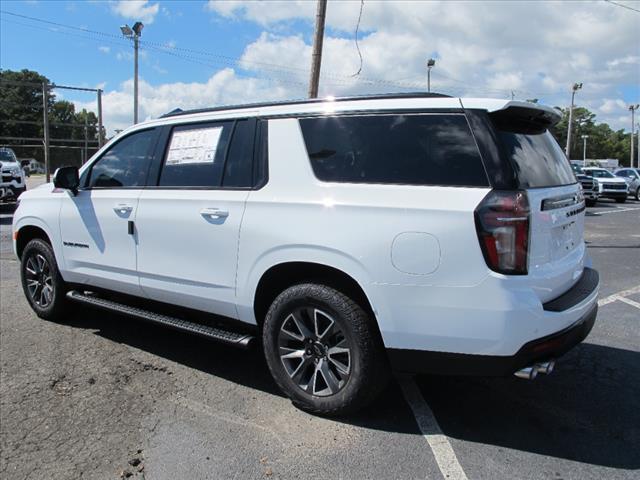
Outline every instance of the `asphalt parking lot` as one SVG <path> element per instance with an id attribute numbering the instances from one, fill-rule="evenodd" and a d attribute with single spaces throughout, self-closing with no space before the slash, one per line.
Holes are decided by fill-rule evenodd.
<path id="1" fill-rule="evenodd" d="M 324 419 L 299 412 L 279 393 L 259 352 L 248 353 L 115 315 L 84 309 L 60 324 L 39 320 L 30 310 L 21 292 L 18 263 L 10 250 L 12 208 L 0 208 L 0 477 L 7 479 L 145 478 L 149 479 L 256 478 L 357 479 L 363 478 L 448 479 L 632 479 L 640 478 L 640 202 L 630 201 L 623 205 L 606 200 L 587 211 L 585 240 L 602 280 L 599 319 L 587 340 L 560 360 L 553 374 L 528 381 L 514 378 L 464 378 L 427 376 L 395 381 L 375 404 L 348 419 Z"/>

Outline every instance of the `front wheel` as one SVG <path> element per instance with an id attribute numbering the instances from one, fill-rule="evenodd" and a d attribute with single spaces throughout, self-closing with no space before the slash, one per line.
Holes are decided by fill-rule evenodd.
<path id="1" fill-rule="evenodd" d="M 324 285 L 308 283 L 293 286 L 285 290 L 275 299 L 266 316 L 263 329 L 263 340 L 266 359 L 274 380 L 295 405 L 304 410 L 323 415 L 341 415 L 355 411 L 374 399 L 386 384 L 388 368 L 385 353 L 378 331 L 369 315 L 354 301 L 339 291 Z"/>
<path id="2" fill-rule="evenodd" d="M 35 239 L 28 242 L 24 249 L 21 259 L 21 275 L 23 290 L 31 307 L 38 316 L 47 320 L 59 320 L 67 310 L 66 287 L 58 269 L 53 250 L 48 243 L 40 239 Z"/>
<path id="3" fill-rule="evenodd" d="M 594 199 L 586 199 L 585 202 L 587 207 L 594 207 L 596 204 L 596 200 Z"/>
<path id="4" fill-rule="evenodd" d="M 618 203 L 625 203 L 626 201 L 626 197 L 622 198 L 624 197 L 620 197 L 615 199 L 615 201 Z"/>

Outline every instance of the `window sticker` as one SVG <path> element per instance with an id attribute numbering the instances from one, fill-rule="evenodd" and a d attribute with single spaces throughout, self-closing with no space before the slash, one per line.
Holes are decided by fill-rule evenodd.
<path id="1" fill-rule="evenodd" d="M 218 144 L 223 127 L 213 127 L 211 128 L 193 129 L 173 132 L 165 165 L 171 165 L 209 163 L 214 163 Z"/>

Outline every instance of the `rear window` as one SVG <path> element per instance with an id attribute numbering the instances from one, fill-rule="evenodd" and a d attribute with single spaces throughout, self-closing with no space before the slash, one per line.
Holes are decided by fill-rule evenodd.
<path id="1" fill-rule="evenodd" d="M 338 116 L 300 119 L 300 125 L 314 173 L 319 180 L 330 182 L 419 185 L 469 186 L 488 186 L 489 184 L 478 150 L 464 115 L 460 114 L 415 114 L 411 115 L 384 115 Z"/>
<path id="2" fill-rule="evenodd" d="M 521 188 L 533 188 L 558 186 L 571 184 L 576 182 L 570 163 L 556 141 L 548 131 L 536 134 L 511 132 L 498 129 L 498 134 L 505 152 L 512 162 Z"/>

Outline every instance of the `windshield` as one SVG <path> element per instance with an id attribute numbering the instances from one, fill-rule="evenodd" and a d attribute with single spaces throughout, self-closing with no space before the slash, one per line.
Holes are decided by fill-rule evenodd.
<path id="1" fill-rule="evenodd" d="M 530 188 L 549 187 L 573 184 L 576 180 L 571 166 L 564 153 L 548 131 L 535 134 L 521 133 L 499 130 L 498 133 L 505 152 L 512 161 L 521 188 Z"/>
<path id="2" fill-rule="evenodd" d="M 571 166 L 573 170 L 576 174 L 583 174 L 584 172 L 581 166 L 575 164 L 571 164 Z"/>
<path id="3" fill-rule="evenodd" d="M 597 178 L 616 178 L 613 174 L 606 170 L 600 169 L 595 169 L 593 170 L 589 170 L 586 172 Z"/>
<path id="4" fill-rule="evenodd" d="M 10 150 L 9 150 L 4 149 L 0 150 L 0 161 L 5 162 L 17 162 L 17 159 L 14 153 Z"/>

